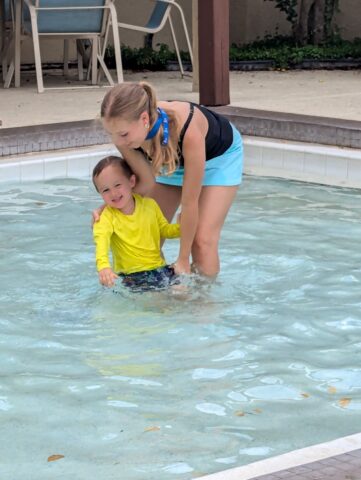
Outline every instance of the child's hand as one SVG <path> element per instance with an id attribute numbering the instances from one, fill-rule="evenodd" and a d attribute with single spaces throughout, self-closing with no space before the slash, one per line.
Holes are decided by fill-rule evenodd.
<path id="1" fill-rule="evenodd" d="M 103 204 L 102 206 L 92 211 L 92 222 L 91 224 L 93 228 L 94 223 L 98 222 L 103 211 L 106 206 L 106 204 Z"/>
<path id="2" fill-rule="evenodd" d="M 112 270 L 111 268 L 104 268 L 98 272 L 99 280 L 100 284 L 106 286 L 106 287 L 110 287 L 114 286 L 115 281 L 118 277 Z"/>

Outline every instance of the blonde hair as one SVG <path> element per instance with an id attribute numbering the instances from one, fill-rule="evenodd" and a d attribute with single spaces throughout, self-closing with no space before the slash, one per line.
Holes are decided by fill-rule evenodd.
<path id="1" fill-rule="evenodd" d="M 158 117 L 156 93 L 152 86 L 145 82 L 134 83 L 128 82 L 124 82 L 113 87 L 105 96 L 101 105 L 101 117 L 106 119 L 121 118 L 127 121 L 135 121 L 139 119 L 141 114 L 145 111 L 149 114 L 150 124 L 152 126 Z M 178 147 L 179 135 L 179 122 L 174 111 L 170 109 L 165 109 L 168 116 L 169 124 L 169 138 L 167 146 L 162 146 L 161 143 L 163 136 L 163 126 L 160 127 L 156 135 L 147 144 L 144 151 L 151 161 L 153 171 L 156 175 L 160 173 L 170 175 L 174 172 L 179 163 L 179 151 Z"/>

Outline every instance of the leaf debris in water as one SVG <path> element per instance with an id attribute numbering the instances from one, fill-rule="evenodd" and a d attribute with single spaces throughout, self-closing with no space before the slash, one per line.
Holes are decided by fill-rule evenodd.
<path id="1" fill-rule="evenodd" d="M 332 386 L 329 386 L 327 391 L 329 392 L 327 393 L 334 394 L 338 391 L 337 390 L 336 387 Z"/>
<path id="2" fill-rule="evenodd" d="M 64 455 L 59 454 L 55 454 L 50 456 L 49 456 L 47 460 L 49 462 L 57 461 L 58 460 L 64 458 Z"/>
<path id="3" fill-rule="evenodd" d="M 236 416 L 241 416 L 239 417 L 244 416 L 245 416 L 245 413 L 241 410 L 237 411 L 235 413 Z"/>
<path id="4" fill-rule="evenodd" d="M 144 432 L 157 431 L 161 430 L 160 429 L 160 427 L 158 426 L 152 426 L 145 428 Z"/>
<path id="5" fill-rule="evenodd" d="M 350 398 L 344 397 L 346 398 L 342 398 L 338 401 L 339 405 L 343 408 L 346 408 L 349 404 L 351 402 L 351 398 Z"/>

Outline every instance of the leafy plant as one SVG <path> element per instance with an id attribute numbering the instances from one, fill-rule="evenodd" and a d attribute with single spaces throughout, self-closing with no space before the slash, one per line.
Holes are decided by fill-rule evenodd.
<path id="1" fill-rule="evenodd" d="M 312 45 L 298 46 L 293 37 L 279 35 L 274 37 L 268 36 L 261 40 L 258 40 L 250 44 L 242 45 L 232 44 L 230 48 L 230 61 L 243 61 L 247 62 L 267 60 L 272 62 L 273 67 L 281 69 L 293 68 L 304 60 L 312 59 L 317 60 L 361 59 L 361 39 L 355 39 L 353 42 L 334 37 L 326 44 L 318 46 Z M 128 46 L 122 46 L 122 59 L 124 68 L 137 71 L 142 70 L 162 71 L 166 69 L 169 62 L 177 60 L 175 52 L 171 51 L 167 45 L 159 44 L 157 51 L 148 47 L 138 48 L 132 48 Z M 114 53 L 113 48 L 108 48 L 106 55 L 106 62 L 109 68 L 115 68 Z M 182 57 L 184 61 L 188 61 L 189 57 L 188 53 L 182 51 Z"/>
<path id="2" fill-rule="evenodd" d="M 240 46 L 233 44 L 230 49 L 230 60 L 236 61 L 265 60 L 272 60 L 276 68 L 292 68 L 304 60 L 308 59 L 319 60 L 356 59 L 361 59 L 361 39 L 355 39 L 353 42 L 336 39 L 325 45 L 317 46 L 313 45 L 297 46 L 293 38 L 287 37 L 280 37 L 276 39 L 272 38 L 254 42 L 251 44 Z"/>
<path id="3" fill-rule="evenodd" d="M 298 16 L 297 11 L 297 0 L 263 0 L 266 1 L 271 1 L 275 2 L 276 6 L 280 11 L 285 13 L 287 19 L 293 26 L 296 22 Z"/>
<path id="4" fill-rule="evenodd" d="M 264 40 L 260 42 L 258 41 L 248 45 L 242 46 L 232 45 L 230 51 L 230 60 L 273 60 L 275 68 L 292 68 L 296 65 L 305 60 L 326 60 L 357 59 L 361 59 L 361 38 L 356 39 L 352 42 L 344 40 L 337 39 L 325 45 L 306 45 L 301 47 L 296 45 L 293 38 L 283 37 L 276 42 L 272 39 L 268 42 Z"/>
<path id="5" fill-rule="evenodd" d="M 165 70 L 169 61 L 176 60 L 176 56 L 175 52 L 171 51 L 166 44 L 157 44 L 158 49 L 153 49 L 150 47 L 132 48 L 123 44 L 121 48 L 122 54 L 122 61 L 124 69 L 135 70 L 141 70 L 160 71 Z M 111 45 L 107 49 L 105 57 L 105 61 L 109 69 L 110 68 L 115 68 L 114 49 Z M 189 54 L 181 51 L 181 55 L 184 60 L 189 60 Z"/>

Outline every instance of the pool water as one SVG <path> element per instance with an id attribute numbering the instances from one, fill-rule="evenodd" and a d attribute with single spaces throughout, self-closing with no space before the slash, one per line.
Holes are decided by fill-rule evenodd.
<path id="1" fill-rule="evenodd" d="M 0 186 L 0 306 L 0 417 L 1 421 L 0 478 L 6 480 L 88 479 L 93 478 L 137 480 L 189 479 L 357 432 L 361 423 L 361 248 L 361 191 L 275 180 L 246 177 L 225 225 L 220 250 L 223 269 L 214 285 L 191 278 L 182 292 L 130 293 L 118 285 L 115 293 L 98 285 L 90 224 L 90 211 L 100 202 L 89 181 L 64 180 Z M 164 251 L 169 262 L 176 257 L 178 240 L 169 241 Z"/>

